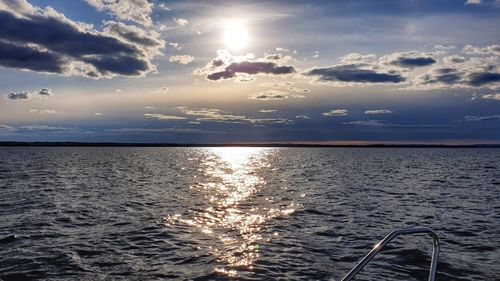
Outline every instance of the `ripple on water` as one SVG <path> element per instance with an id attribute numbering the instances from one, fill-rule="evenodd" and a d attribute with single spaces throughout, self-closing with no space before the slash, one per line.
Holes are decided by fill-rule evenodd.
<path id="1" fill-rule="evenodd" d="M 167 279 L 188 280 L 338 280 L 377 242 L 393 228 L 422 224 L 434 228 L 441 237 L 442 252 L 438 269 L 438 280 L 496 280 L 500 274 L 497 263 L 500 258 L 499 206 L 500 149 L 358 149 L 280 148 L 3 148 L 0 153 L 0 280 L 106 280 L 110 279 L 155 280 Z M 398 239 L 360 274 L 359 280 L 425 280 L 429 263 L 430 245 L 425 236 Z"/>

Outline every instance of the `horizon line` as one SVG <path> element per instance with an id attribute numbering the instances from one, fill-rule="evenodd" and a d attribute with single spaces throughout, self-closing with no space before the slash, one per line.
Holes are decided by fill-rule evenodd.
<path id="1" fill-rule="evenodd" d="M 400 148 L 409 147 L 407 148 L 415 147 L 432 148 L 432 147 L 455 148 L 463 147 L 466 148 L 479 148 L 483 147 L 490 148 L 500 148 L 500 142 L 410 142 L 406 141 L 386 142 L 364 141 L 319 141 L 315 142 L 307 141 L 277 142 L 239 142 L 199 143 L 183 143 L 161 142 L 92 142 L 70 141 L 0 141 L 0 147 L 15 146 L 50 147 L 79 147 L 77 146 L 86 147 L 391 147 Z"/>

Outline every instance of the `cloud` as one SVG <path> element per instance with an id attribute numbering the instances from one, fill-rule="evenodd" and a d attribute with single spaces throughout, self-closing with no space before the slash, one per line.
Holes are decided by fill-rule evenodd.
<path id="1" fill-rule="evenodd" d="M 158 9 L 166 11 L 170 11 L 171 9 L 164 3 L 156 3 L 155 5 Z"/>
<path id="2" fill-rule="evenodd" d="M 366 114 L 370 115 L 376 114 L 390 114 L 394 113 L 390 110 L 386 110 L 385 109 L 381 110 L 368 110 L 363 113 Z"/>
<path id="3" fill-rule="evenodd" d="M 487 121 L 500 120 L 500 115 L 481 116 L 472 116 L 468 115 L 464 117 L 465 121 L 472 122 Z"/>
<path id="4" fill-rule="evenodd" d="M 117 1 L 101 0 L 86 0 L 87 3 L 101 11 L 107 10 L 116 17 L 123 20 L 127 20 L 135 22 L 145 26 L 151 26 L 152 24 L 151 16 L 152 8 L 153 4 L 149 3 L 148 0 L 121 0 Z"/>
<path id="5" fill-rule="evenodd" d="M 481 4 L 481 0 L 467 0 L 465 4 L 468 5 L 474 5 Z"/>
<path id="6" fill-rule="evenodd" d="M 313 56 L 312 54 L 312 58 L 319 58 L 320 54 L 320 52 L 318 51 L 314 51 Z"/>
<path id="7" fill-rule="evenodd" d="M 370 126 L 381 127 L 391 126 L 390 124 L 382 123 L 381 121 L 377 120 L 366 120 L 364 121 L 355 121 L 343 122 L 343 124 L 348 125 L 366 126 Z"/>
<path id="8" fill-rule="evenodd" d="M 55 114 L 59 113 L 59 112 L 53 109 L 31 109 L 28 111 L 32 113 L 49 114 Z"/>
<path id="9" fill-rule="evenodd" d="M 178 25 L 183 26 L 187 25 L 190 22 L 186 19 L 180 18 L 173 18 L 173 19 Z"/>
<path id="10" fill-rule="evenodd" d="M 21 15 L 4 10 L 0 11 L 0 39 L 0 66 L 71 76 L 83 76 L 95 78 L 112 77 L 117 75 L 128 76 L 142 76 L 156 69 L 150 60 L 155 56 L 161 54 L 159 50 L 164 47 L 164 41 L 154 32 L 147 33 L 139 28 L 111 21 L 106 22 L 103 31 L 98 31 L 88 24 L 72 21 L 50 7 L 44 9 L 34 8 L 26 2 L 30 9 Z"/>
<path id="11" fill-rule="evenodd" d="M 428 66 L 438 62 L 428 54 L 414 51 L 409 52 L 396 52 L 382 57 L 378 60 L 384 64 L 406 68 L 412 68 Z"/>
<path id="12" fill-rule="evenodd" d="M 264 56 L 264 60 L 273 61 L 282 62 L 286 62 L 292 59 L 292 57 L 288 55 L 278 54 L 267 54 Z"/>
<path id="13" fill-rule="evenodd" d="M 103 33 L 107 35 L 111 35 L 134 45 L 136 44 L 142 48 L 146 52 L 151 56 L 157 55 L 161 55 L 160 49 L 164 48 L 166 43 L 161 37 L 159 33 L 152 31 L 147 32 L 142 29 L 135 26 L 125 24 L 120 22 L 110 21 L 105 21 L 104 26 Z"/>
<path id="14" fill-rule="evenodd" d="M 348 115 L 348 110 L 344 109 L 333 109 L 327 112 L 322 113 L 322 115 L 331 117 L 334 116 L 344 116 Z"/>
<path id="15" fill-rule="evenodd" d="M 288 119 L 284 118 L 255 118 L 253 119 L 248 119 L 248 121 L 252 124 L 258 125 L 273 124 L 292 124 L 294 123 L 293 120 Z"/>
<path id="16" fill-rule="evenodd" d="M 280 66 L 275 63 L 269 62 L 247 61 L 241 62 L 232 62 L 221 71 L 212 73 L 207 76 L 207 80 L 216 81 L 223 79 L 227 79 L 234 78 L 239 74 L 246 74 L 253 75 L 260 74 L 281 75 L 290 74 L 295 72 L 295 68 L 292 66 Z"/>
<path id="17" fill-rule="evenodd" d="M 385 123 L 379 120 L 364 120 L 362 121 L 354 121 L 344 122 L 341 124 L 348 125 L 362 126 L 383 127 L 391 127 L 412 128 L 437 128 L 448 127 L 443 125 L 435 124 L 414 124 L 416 125 L 410 124 L 399 124 Z"/>
<path id="18" fill-rule="evenodd" d="M 354 53 L 350 53 L 341 57 L 340 56 L 341 63 L 346 64 L 365 63 L 372 61 L 376 59 L 376 55 L 374 54 L 366 54 Z"/>
<path id="19" fill-rule="evenodd" d="M 194 59 L 194 57 L 190 55 L 174 55 L 176 56 L 172 56 L 169 58 L 169 62 L 176 62 L 180 64 L 187 64 L 193 61 Z"/>
<path id="20" fill-rule="evenodd" d="M 75 131 L 75 129 L 71 128 L 64 127 L 60 127 L 44 125 L 29 125 L 27 126 L 21 126 L 16 128 L 16 131 L 44 131 L 48 132 L 55 131 Z"/>
<path id="21" fill-rule="evenodd" d="M 500 82 L 500 73 L 490 72 L 475 72 L 477 73 L 472 73 L 468 75 L 469 80 L 468 83 L 473 86 L 477 86 L 476 87 L 495 82 Z"/>
<path id="22" fill-rule="evenodd" d="M 187 119 L 187 118 L 179 116 L 168 115 L 160 114 L 153 114 L 147 113 L 143 115 L 147 118 L 152 118 L 160 120 L 183 120 Z"/>
<path id="23" fill-rule="evenodd" d="M 302 119 L 306 120 L 310 119 L 310 117 L 305 115 L 298 115 L 294 117 L 297 119 Z"/>
<path id="24" fill-rule="evenodd" d="M 285 48 L 280 47 L 276 47 L 275 50 L 278 52 L 290 52 L 290 50 Z"/>
<path id="25" fill-rule="evenodd" d="M 176 49 L 177 50 L 181 50 L 182 48 L 179 43 L 173 42 L 169 42 L 168 45 L 169 45 Z"/>
<path id="26" fill-rule="evenodd" d="M 360 64 L 348 64 L 344 65 L 336 65 L 328 67 L 314 68 L 304 73 L 306 75 L 315 77 L 316 81 L 323 82 L 359 83 L 400 83 L 405 81 L 405 78 L 399 74 L 384 73 L 378 72 L 374 70 L 363 68 L 366 65 Z"/>
<path id="27" fill-rule="evenodd" d="M 481 47 L 466 45 L 461 52 L 466 56 L 454 55 L 447 55 L 446 50 L 452 50 L 455 46 L 436 45 L 433 47 L 439 51 L 427 52 L 411 51 L 390 53 L 379 58 L 372 54 L 350 53 L 340 58 L 341 63 L 325 67 L 315 67 L 304 72 L 303 75 L 313 77 L 312 82 L 318 82 L 336 86 L 358 86 L 382 84 L 403 84 L 405 90 L 426 90 L 448 88 L 479 88 L 500 89 L 500 45 L 492 45 Z"/>
<path id="28" fill-rule="evenodd" d="M 199 68 L 194 71 L 194 75 L 206 75 L 206 79 L 210 81 L 218 81 L 228 79 L 233 79 L 238 82 L 250 82 L 254 80 L 256 75 L 285 75 L 295 73 L 296 69 L 292 66 L 282 65 L 278 64 L 277 61 L 270 60 L 265 58 L 255 59 L 253 54 L 248 54 L 244 56 L 234 56 L 227 50 L 217 50 L 217 57 L 215 58 L 203 68 Z"/>
<path id="29" fill-rule="evenodd" d="M 41 96 L 51 96 L 55 94 L 51 91 L 52 90 L 46 88 L 42 88 L 39 92 L 38 90 L 38 95 Z"/>
<path id="30" fill-rule="evenodd" d="M 72 131 L 78 131 L 72 128 L 43 125 L 32 125 L 20 126 L 16 127 L 8 125 L 4 125 L 0 124 L 0 133 L 30 132 L 34 131 L 41 132 L 51 132 Z"/>
<path id="31" fill-rule="evenodd" d="M 287 99 L 289 93 L 287 92 L 275 90 L 267 90 L 265 91 L 264 91 L 253 93 L 248 96 L 249 99 L 266 100 L 280 100 Z"/>
<path id="32" fill-rule="evenodd" d="M 479 57 L 472 57 L 466 58 L 458 56 L 449 56 L 444 58 L 442 62 L 434 66 L 425 72 L 417 76 L 412 79 L 410 89 L 431 89 L 454 88 L 480 88 L 499 89 L 500 85 L 499 56 Z"/>
<path id="33" fill-rule="evenodd" d="M 153 94 L 167 94 L 169 92 L 169 88 L 167 87 L 161 87 L 152 91 Z"/>
<path id="34" fill-rule="evenodd" d="M 31 93 L 27 92 L 28 91 L 24 91 L 22 92 L 16 93 L 10 92 L 12 93 L 7 94 L 7 98 L 11 100 L 26 100 L 31 99 L 32 96 Z"/>
<path id="35" fill-rule="evenodd" d="M 500 93 L 496 93 L 498 94 L 490 94 L 482 95 L 481 98 L 484 99 L 499 100 L 500 102 Z"/>
<path id="36" fill-rule="evenodd" d="M 194 116 L 199 116 L 195 120 L 199 122 L 209 122 L 232 123 L 244 123 L 252 125 L 260 125 L 283 124 L 293 124 L 293 120 L 291 120 L 284 118 L 254 118 L 248 117 L 244 115 L 236 115 L 231 113 L 225 112 L 219 109 L 209 108 L 203 108 L 198 110 L 194 110 L 183 107 L 178 107 L 184 114 Z"/>
<path id="37" fill-rule="evenodd" d="M 259 86 L 268 87 L 270 87 L 276 89 L 285 89 L 292 92 L 301 93 L 309 93 L 311 89 L 297 87 L 293 86 L 293 82 L 292 82 L 286 81 L 288 82 L 282 82 L 264 83 Z"/>
<path id="38" fill-rule="evenodd" d="M 457 47 L 453 45 L 442 45 L 438 44 L 433 46 L 435 47 L 433 48 L 440 50 L 449 50 L 454 49 Z"/>
<path id="39" fill-rule="evenodd" d="M 186 128 L 117 128 L 119 129 L 114 129 L 106 130 L 107 132 L 122 133 L 128 133 L 132 134 L 137 133 L 165 133 L 167 132 L 178 133 L 220 133 L 222 132 L 212 131 L 206 131 L 198 129 Z"/>
<path id="40" fill-rule="evenodd" d="M 491 45 L 484 47 L 478 47 L 470 45 L 467 45 L 463 47 L 462 52 L 467 54 L 476 55 L 491 55 L 500 56 L 500 45 L 494 44 L 496 45 Z"/>
<path id="41" fill-rule="evenodd" d="M 278 111 L 274 109 L 262 109 L 258 111 L 261 113 L 272 113 Z"/>
<path id="42" fill-rule="evenodd" d="M 16 129 L 13 127 L 8 125 L 2 124 L 0 124 L 0 134 L 8 134 L 14 132 Z"/>
<path id="43" fill-rule="evenodd" d="M 430 57 L 423 57 L 409 58 L 401 57 L 396 60 L 392 62 L 392 64 L 397 65 L 404 67 L 418 67 L 427 66 L 436 63 L 436 62 L 437 61 Z"/>

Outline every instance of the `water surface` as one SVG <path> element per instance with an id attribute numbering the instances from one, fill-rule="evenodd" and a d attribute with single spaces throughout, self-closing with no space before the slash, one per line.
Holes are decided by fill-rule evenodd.
<path id="1" fill-rule="evenodd" d="M 332 280 L 338 280 L 376 243 L 394 228 L 422 225 L 433 228 L 441 238 L 442 247 L 437 280 L 499 280 L 500 236 L 500 149 L 301 148 L 4 148 L 0 149 L 0 239 L 17 235 L 15 239 L 4 239 L 0 244 L 0 279 L 7 280 Z M 426 280 L 431 250 L 430 238 L 424 236 L 398 238 L 359 275 L 359 280 Z"/>

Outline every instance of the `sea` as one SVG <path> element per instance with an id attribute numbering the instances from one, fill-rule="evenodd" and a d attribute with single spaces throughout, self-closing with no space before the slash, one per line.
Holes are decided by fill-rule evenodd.
<path id="1" fill-rule="evenodd" d="M 352 148 L 174 147 L 0 147 L 0 280 L 339 280 L 386 235 L 394 229 L 421 226 L 430 227 L 438 235 L 441 246 L 436 280 L 500 280 L 500 149 L 488 148 Z M 356 280 L 427 280 L 432 250 L 432 240 L 427 234 L 398 236 L 356 276 Z"/>

